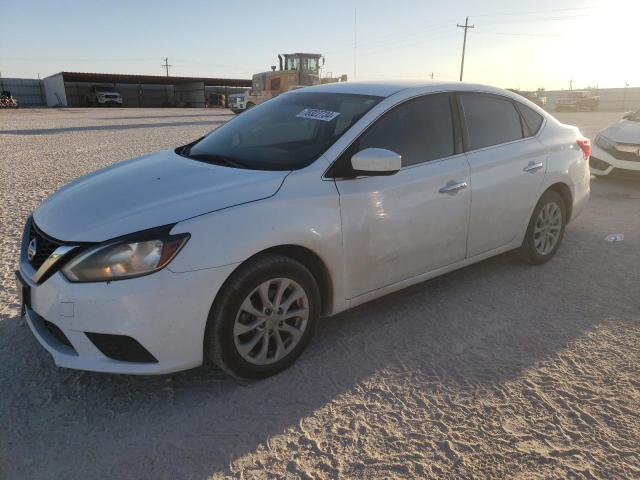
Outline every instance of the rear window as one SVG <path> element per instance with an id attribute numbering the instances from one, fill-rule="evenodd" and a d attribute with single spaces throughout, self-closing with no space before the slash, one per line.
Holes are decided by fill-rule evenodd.
<path id="1" fill-rule="evenodd" d="M 520 116 L 512 102 L 508 99 L 489 94 L 464 93 L 460 95 L 469 139 L 469 148 L 473 150 L 509 142 L 523 138 L 523 134 Z"/>

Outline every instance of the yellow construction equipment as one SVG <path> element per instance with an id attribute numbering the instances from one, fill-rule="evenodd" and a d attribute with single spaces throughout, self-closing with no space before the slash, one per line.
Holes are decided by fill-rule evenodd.
<path id="1" fill-rule="evenodd" d="M 251 89 L 247 92 L 229 95 L 229 107 L 235 113 L 239 113 L 254 106 L 289 90 L 315 85 L 343 81 L 347 81 L 347 76 L 333 77 L 332 76 L 320 78 L 321 62 L 324 66 L 324 58 L 321 54 L 307 53 L 278 54 L 278 67 L 272 65 L 271 70 L 253 75 Z"/>

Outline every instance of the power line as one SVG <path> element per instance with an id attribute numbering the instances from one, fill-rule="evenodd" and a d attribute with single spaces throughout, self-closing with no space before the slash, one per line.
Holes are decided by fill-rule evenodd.
<path id="1" fill-rule="evenodd" d="M 535 18 L 512 19 L 486 22 L 487 23 L 483 22 L 483 25 L 513 24 L 522 23 L 529 23 L 555 21 L 569 21 L 578 19 L 589 18 L 593 16 L 589 14 L 578 14 L 576 15 L 552 16 L 542 16 Z"/>
<path id="2" fill-rule="evenodd" d="M 358 58 L 374 54 L 381 52 L 392 51 L 396 53 L 398 48 L 416 44 L 424 43 L 427 40 L 437 37 L 451 34 L 450 25 L 446 27 L 446 31 L 438 31 L 438 30 L 423 32 L 418 36 L 406 37 L 397 41 L 385 42 L 376 42 L 365 47 L 364 49 L 362 48 L 363 42 L 359 40 L 358 51 Z M 349 54 L 343 49 L 339 51 L 328 50 L 329 53 L 325 53 L 326 56 L 343 56 Z"/>
<path id="3" fill-rule="evenodd" d="M 474 25 L 469 25 L 468 22 L 469 17 L 467 15 L 464 25 L 457 24 L 458 29 L 459 28 L 464 28 L 464 38 L 463 43 L 462 56 L 460 72 L 460 80 L 462 83 L 463 77 L 464 63 L 466 46 L 467 32 L 469 28 L 474 28 Z"/>
<path id="4" fill-rule="evenodd" d="M 489 35 L 512 36 L 536 37 L 560 37 L 560 34 L 548 34 L 526 33 L 521 33 L 499 32 L 486 32 L 477 32 L 473 35 Z"/>
<path id="5" fill-rule="evenodd" d="M 164 61 L 165 63 L 160 66 L 165 69 L 166 73 L 166 76 L 169 77 L 169 68 L 173 66 L 171 65 L 169 65 L 168 62 L 168 58 L 165 58 Z"/>
<path id="6" fill-rule="evenodd" d="M 599 8 L 595 6 L 569 8 L 544 10 L 523 12 L 512 12 L 502 13 L 488 14 L 484 14 L 472 15 L 475 17 L 486 17 L 509 16 L 518 16 L 542 14 L 547 14 L 557 12 L 566 12 L 580 10 L 589 10 Z"/>
<path id="7" fill-rule="evenodd" d="M 0 60 L 9 61 L 38 62 L 60 62 L 64 61 L 75 62 L 126 62 L 134 62 L 152 60 L 157 57 L 129 58 L 71 58 L 49 57 L 0 57 Z"/>

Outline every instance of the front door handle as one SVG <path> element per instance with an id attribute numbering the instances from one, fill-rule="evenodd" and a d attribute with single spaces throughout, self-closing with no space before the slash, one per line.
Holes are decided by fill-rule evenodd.
<path id="1" fill-rule="evenodd" d="M 539 170 L 544 166 L 542 162 L 531 162 L 522 170 L 525 172 L 531 173 L 535 173 Z"/>
<path id="2" fill-rule="evenodd" d="M 445 186 L 439 189 L 439 193 L 454 193 L 460 190 L 464 189 L 468 187 L 468 183 L 465 181 L 457 183 L 451 182 L 449 183 Z"/>

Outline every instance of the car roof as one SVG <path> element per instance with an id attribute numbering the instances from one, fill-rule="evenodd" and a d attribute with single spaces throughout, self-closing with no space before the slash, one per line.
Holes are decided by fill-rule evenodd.
<path id="1" fill-rule="evenodd" d="M 404 90 L 413 89 L 426 93 L 430 91 L 476 91 L 506 95 L 513 97 L 518 94 L 499 88 L 481 84 L 457 82 L 427 81 L 396 81 L 374 82 L 349 82 L 339 82 L 308 87 L 296 90 L 298 92 L 324 92 L 357 94 L 387 97 Z"/>

